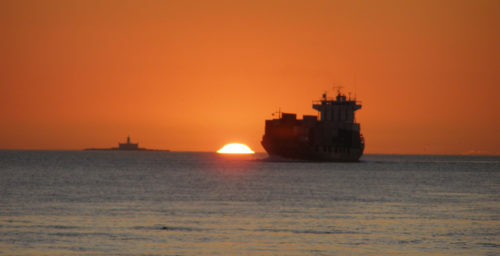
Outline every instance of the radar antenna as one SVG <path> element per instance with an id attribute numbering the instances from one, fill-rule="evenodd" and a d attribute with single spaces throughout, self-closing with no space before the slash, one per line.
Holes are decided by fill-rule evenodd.
<path id="1" fill-rule="evenodd" d="M 342 89 L 345 87 L 341 86 L 334 86 L 333 89 L 336 90 L 338 95 L 341 95 L 342 93 Z"/>

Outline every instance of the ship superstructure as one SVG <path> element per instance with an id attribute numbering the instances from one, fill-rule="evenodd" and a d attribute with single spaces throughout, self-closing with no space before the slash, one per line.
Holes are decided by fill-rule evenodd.
<path id="1" fill-rule="evenodd" d="M 297 119 L 296 114 L 288 113 L 279 113 L 279 117 L 265 121 L 265 133 L 262 140 L 262 145 L 271 157 L 280 157 L 300 160 L 321 161 L 358 161 L 364 150 L 364 139 L 360 131 L 360 124 L 355 122 L 355 111 L 361 109 L 361 103 L 347 96 L 338 90 L 335 98 L 328 98 L 326 92 L 321 99 L 313 102 L 313 108 L 319 112 L 318 116 L 304 115 L 302 119 Z"/>

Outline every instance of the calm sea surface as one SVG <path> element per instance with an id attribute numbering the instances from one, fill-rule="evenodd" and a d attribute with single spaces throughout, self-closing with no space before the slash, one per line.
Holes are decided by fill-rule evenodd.
<path id="1" fill-rule="evenodd" d="M 358 163 L 271 162 L 255 160 L 266 156 L 230 157 L 209 153 L 61 151 L 0 151 L 0 255 L 500 255 L 500 157 L 367 155 Z"/>

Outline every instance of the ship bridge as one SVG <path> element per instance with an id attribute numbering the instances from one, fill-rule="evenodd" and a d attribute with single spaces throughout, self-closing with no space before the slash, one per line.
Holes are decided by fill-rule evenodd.
<path id="1" fill-rule="evenodd" d="M 323 98 L 321 100 L 313 102 L 313 108 L 319 111 L 321 120 L 322 121 L 338 123 L 355 123 L 355 111 L 361 109 L 361 103 L 355 100 L 356 99 L 347 98 L 345 94 L 342 94 L 339 89 L 335 98 L 328 98 L 326 94 L 327 93 L 323 94 Z"/>

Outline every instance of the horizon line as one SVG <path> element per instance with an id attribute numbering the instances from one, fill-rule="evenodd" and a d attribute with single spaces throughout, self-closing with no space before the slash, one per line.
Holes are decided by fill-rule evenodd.
<path id="1" fill-rule="evenodd" d="M 435 155 L 442 156 L 492 156 L 496 157 L 500 156 L 500 153 L 484 153 L 486 154 L 479 153 L 475 154 L 459 153 L 436 153 L 432 154 L 426 153 L 389 153 L 371 152 L 369 153 L 365 153 L 362 155 L 400 155 L 431 156 L 437 156 Z M 201 151 L 193 150 L 182 150 L 160 149 L 151 149 L 149 150 L 136 150 L 139 152 L 161 152 L 184 153 L 217 153 L 216 150 L 212 151 L 200 150 Z M 25 149 L 27 148 L 22 149 L 18 149 L 0 148 L 0 151 L 99 151 L 99 149 L 95 150 L 75 149 Z M 108 150 L 104 149 L 101 151 L 116 151 L 123 152 L 121 151 L 130 152 L 135 152 L 135 150 Z M 255 151 L 255 154 L 267 154 L 267 152 L 263 151 Z"/>

